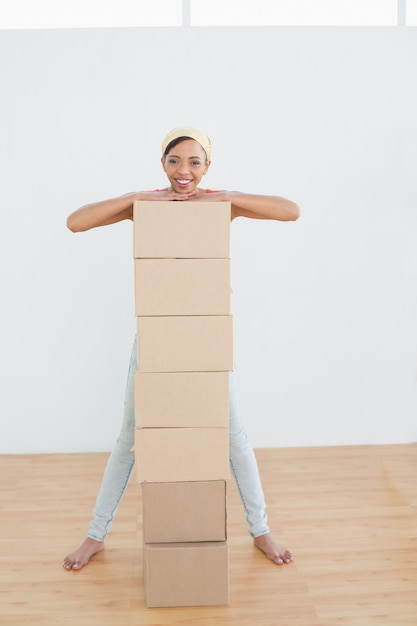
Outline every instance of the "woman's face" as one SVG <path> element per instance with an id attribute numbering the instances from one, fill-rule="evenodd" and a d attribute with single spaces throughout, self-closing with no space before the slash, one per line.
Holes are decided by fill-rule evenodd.
<path id="1" fill-rule="evenodd" d="M 196 141 L 192 139 L 187 139 L 179 143 L 170 149 L 169 153 L 161 159 L 162 165 L 173 190 L 179 193 L 188 193 L 196 189 L 210 165 L 210 161 L 206 161 L 206 153 L 200 144 Z"/>

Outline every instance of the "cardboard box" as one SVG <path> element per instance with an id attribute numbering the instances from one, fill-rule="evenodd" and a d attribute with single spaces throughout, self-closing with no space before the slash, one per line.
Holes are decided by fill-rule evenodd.
<path id="1" fill-rule="evenodd" d="M 216 315 L 230 315 L 230 259 L 136 259 L 134 264 L 135 270 L 135 316 Z"/>
<path id="2" fill-rule="evenodd" d="M 150 607 L 163 607 L 184 606 L 223 605 L 229 603 L 229 563 L 228 546 L 226 542 L 204 542 L 196 543 L 144 544 L 144 581 L 146 605 Z"/>
<path id="3" fill-rule="evenodd" d="M 152 372 L 229 371 L 233 369 L 233 349 L 232 316 L 195 316 L 137 317 L 138 353 L 138 370 L 142 372 Z"/>
<path id="4" fill-rule="evenodd" d="M 229 372 L 185 372 L 149 373 L 136 371 L 134 381 L 134 393 L 136 428 L 150 427 L 228 427 L 229 411 Z"/>
<path id="5" fill-rule="evenodd" d="M 200 542 L 213 541 L 226 541 L 226 481 L 214 481 L 151 483 L 142 483 L 143 539 L 145 543 Z"/>
<path id="6" fill-rule="evenodd" d="M 146 428 L 135 430 L 135 452 L 136 458 L 135 469 L 137 482 L 171 482 L 194 481 L 226 480 L 230 477 L 229 460 L 229 433 L 228 428 Z"/>
<path id="7" fill-rule="evenodd" d="M 134 201 L 134 258 L 228 258 L 230 254 L 230 232 L 231 206 L 230 202 L 203 202 L 189 201 L 183 202 L 161 201 Z"/>

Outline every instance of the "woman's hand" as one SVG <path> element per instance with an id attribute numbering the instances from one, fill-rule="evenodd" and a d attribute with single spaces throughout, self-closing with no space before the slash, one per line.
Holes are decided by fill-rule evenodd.
<path id="1" fill-rule="evenodd" d="M 145 201 L 178 201 L 195 200 L 197 195 L 197 190 L 181 193 L 174 191 L 170 188 L 165 189 L 145 192 L 140 192 L 140 200 Z"/>

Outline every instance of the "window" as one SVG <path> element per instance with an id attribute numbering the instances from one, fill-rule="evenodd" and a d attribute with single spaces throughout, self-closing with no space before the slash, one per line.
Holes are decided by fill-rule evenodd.
<path id="1" fill-rule="evenodd" d="M 266 25 L 364 25 L 390 26 L 397 24 L 397 0 L 208 0 L 190 0 L 190 24 L 196 26 L 208 25 L 212 26 L 229 25 L 237 26 Z"/>
<path id="2" fill-rule="evenodd" d="M 149 27 L 182 26 L 182 0 L 35 0 L 1 0 L 0 28 L 15 29 L 36 28 L 77 28 L 100 27 L 134 27 L 145 26 Z"/>
<path id="3" fill-rule="evenodd" d="M 219 26 L 272 26 L 276 25 L 305 26 L 325 25 L 330 26 L 374 26 L 417 25 L 417 0 L 35 0 L 1 0 L 0 29 L 53 28 L 128 27 Z"/>
<path id="4" fill-rule="evenodd" d="M 417 26 L 417 0 L 407 0 L 406 5 L 406 24 L 410 26 Z"/>

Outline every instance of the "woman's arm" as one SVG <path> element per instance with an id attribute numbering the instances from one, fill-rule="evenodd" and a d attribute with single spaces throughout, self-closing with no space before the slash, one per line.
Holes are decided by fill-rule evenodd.
<path id="1" fill-rule="evenodd" d="M 81 207 L 69 215 L 67 219 L 67 227 L 73 232 L 79 232 L 88 230 L 92 228 L 112 224 L 127 219 L 133 219 L 133 202 L 139 198 L 140 194 L 136 193 L 130 193 L 119 197 L 88 204 Z"/>
<path id="2" fill-rule="evenodd" d="M 271 196 L 241 193 L 239 192 L 226 192 L 229 196 L 231 203 L 231 211 L 232 219 L 241 216 L 256 219 L 264 219 L 286 221 L 296 221 L 300 215 L 300 211 L 298 205 L 294 202 L 285 198 L 277 196 Z"/>
<path id="3" fill-rule="evenodd" d="M 69 215 L 67 219 L 67 227 L 73 232 L 79 232 L 88 230 L 95 227 L 108 225 L 128 219 L 133 220 L 133 203 L 138 200 L 165 201 L 192 199 L 196 193 L 195 191 L 189 194 L 181 194 L 174 192 L 169 189 L 163 189 L 161 190 L 134 192 L 114 198 L 85 205 L 81 207 Z"/>
<path id="4" fill-rule="evenodd" d="M 231 219 L 241 216 L 256 219 L 264 219 L 286 221 L 295 221 L 300 215 L 300 211 L 298 205 L 292 201 L 282 197 L 253 194 L 249 194 L 235 191 L 221 191 L 204 194 L 200 194 L 196 199 L 206 201 L 231 201 Z"/>

